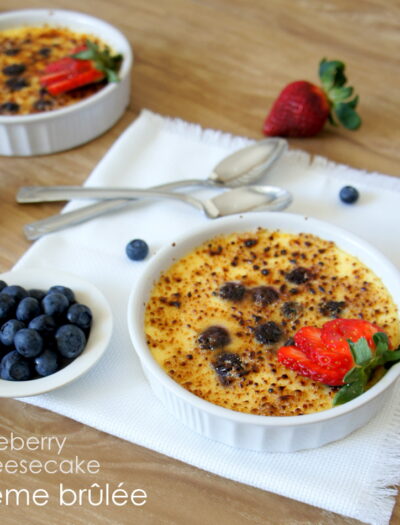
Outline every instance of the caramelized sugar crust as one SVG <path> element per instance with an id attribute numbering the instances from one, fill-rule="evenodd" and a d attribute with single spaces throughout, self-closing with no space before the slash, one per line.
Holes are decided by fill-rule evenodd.
<path id="1" fill-rule="evenodd" d="M 68 55 L 77 47 L 84 45 L 88 38 L 102 47 L 106 47 L 96 37 L 80 33 L 76 33 L 66 28 L 53 28 L 45 26 L 43 27 L 22 27 L 8 30 L 0 31 L 0 115 L 22 115 L 58 109 L 80 101 L 97 92 L 105 86 L 104 81 L 55 96 L 50 95 L 40 84 L 39 78 L 48 64 Z"/>
<path id="2" fill-rule="evenodd" d="M 145 330 L 149 347 L 156 360 L 170 377 L 194 394 L 215 404 L 240 412 L 273 416 L 289 416 L 313 413 L 330 408 L 336 389 L 305 378 L 286 368 L 278 362 L 276 354 L 278 348 L 287 342 L 304 325 L 320 326 L 333 317 L 360 318 L 376 323 L 388 334 L 394 346 L 400 343 L 398 312 L 389 293 L 376 275 L 356 258 L 342 251 L 333 243 L 309 234 L 291 234 L 260 229 L 254 232 L 217 237 L 193 250 L 164 272 L 154 287 L 146 307 Z"/>

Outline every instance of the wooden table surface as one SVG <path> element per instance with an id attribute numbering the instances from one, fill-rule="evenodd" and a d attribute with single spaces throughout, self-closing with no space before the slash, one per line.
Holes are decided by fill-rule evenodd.
<path id="1" fill-rule="evenodd" d="M 328 127 L 316 138 L 290 141 L 292 146 L 365 170 L 398 175 L 400 159 L 400 74 L 398 49 L 400 45 L 400 3 L 396 0 L 206 0 L 68 0 L 54 0 L 50 7 L 80 10 L 103 18 L 123 31 L 133 45 L 135 57 L 131 103 L 127 112 L 115 127 L 91 143 L 67 152 L 35 158 L 2 158 L 0 174 L 0 271 L 7 271 L 31 245 L 22 234 L 22 224 L 58 212 L 59 204 L 21 206 L 15 203 L 15 192 L 21 186 L 31 184 L 81 184 L 121 133 L 144 108 L 236 134 L 260 139 L 263 119 L 280 89 L 288 82 L 300 79 L 317 80 L 317 64 L 322 56 L 345 60 L 349 77 L 360 95 L 360 112 L 364 121 L 360 131 L 354 132 Z M 12 400 L 0 400 L 0 436 L 15 434 L 23 437 L 55 435 L 68 438 L 62 457 L 96 458 L 102 466 L 100 483 L 110 482 L 114 486 L 123 481 L 127 487 L 144 489 L 150 498 L 144 507 L 60 507 L 55 503 L 45 507 L 0 507 L 0 521 L 8 525 L 26 522 L 32 524 L 195 524 L 214 523 L 234 525 L 245 524 L 342 525 L 360 522 L 224 479 L 97 431 L 58 415 Z M 62 475 L 0 475 L 0 491 L 7 487 L 44 488 L 54 494 Z M 1 11 L 44 6 L 40 0 L 0 0 Z M 90 475 L 74 475 L 67 480 L 73 488 L 87 487 L 94 481 Z M 26 458 L 26 452 L 1 452 L 0 461 Z M 29 452 L 29 459 L 49 459 L 52 453 Z M 398 499 L 391 524 L 400 523 L 400 505 Z"/>

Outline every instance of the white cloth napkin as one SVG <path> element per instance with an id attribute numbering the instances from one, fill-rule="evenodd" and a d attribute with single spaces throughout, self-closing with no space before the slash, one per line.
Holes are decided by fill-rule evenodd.
<path id="1" fill-rule="evenodd" d="M 109 300 L 115 317 L 115 329 L 110 346 L 101 361 L 86 375 L 73 383 L 51 393 L 23 400 L 59 413 L 101 430 L 225 477 L 289 497 L 376 525 L 384 525 L 389 522 L 396 492 L 392 486 L 400 481 L 400 387 L 384 410 L 365 427 L 343 440 L 318 449 L 290 454 L 270 454 L 235 449 L 197 435 L 169 415 L 151 391 L 130 342 L 125 319 L 128 295 L 145 264 L 129 261 L 125 255 L 125 244 L 133 238 L 142 238 L 149 242 L 152 254 L 161 246 L 173 241 L 175 236 L 209 220 L 197 210 L 176 202 L 147 201 L 44 238 L 36 242 L 17 264 L 17 268 L 38 267 L 54 267 L 80 275 L 97 285 Z M 395 227 L 400 224 L 400 180 L 385 175 L 364 173 L 317 158 L 311 160 L 307 154 L 293 150 L 267 176 L 268 183 L 280 185 L 292 191 L 295 199 L 288 211 L 317 217 L 348 229 L 372 243 L 400 267 L 400 244 L 396 239 Z M 116 142 L 88 179 L 87 185 L 147 186 L 184 178 L 205 178 L 217 162 L 229 153 L 250 143 L 248 139 L 235 137 L 178 120 L 164 118 L 144 110 L 139 117 Z M 356 185 L 362 196 L 356 205 L 343 205 L 338 198 L 339 189 L 346 184 Z M 75 202 L 65 208 L 72 209 L 83 204 Z"/>

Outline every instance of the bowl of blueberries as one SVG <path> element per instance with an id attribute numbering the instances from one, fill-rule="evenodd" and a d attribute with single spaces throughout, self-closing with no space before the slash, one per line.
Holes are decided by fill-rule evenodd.
<path id="1" fill-rule="evenodd" d="M 104 353 L 110 341 L 113 323 L 111 310 L 107 301 L 101 292 L 91 283 L 76 276 L 49 268 L 15 270 L 0 275 L 0 397 L 21 397 L 37 395 L 63 386 L 78 378 L 90 369 Z"/>

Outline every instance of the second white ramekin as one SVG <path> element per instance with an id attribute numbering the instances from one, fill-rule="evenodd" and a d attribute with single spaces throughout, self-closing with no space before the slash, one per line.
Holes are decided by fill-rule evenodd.
<path id="1" fill-rule="evenodd" d="M 111 47 L 114 52 L 123 54 L 123 60 L 120 72 L 120 82 L 109 84 L 95 94 L 77 103 L 57 110 L 28 115 L 0 116 L 0 155 L 11 156 L 27 156 L 48 154 L 72 148 L 87 142 L 102 134 L 117 122 L 124 112 L 130 100 L 131 71 L 133 59 L 131 47 L 128 41 L 120 31 L 106 22 L 86 14 L 65 10 L 34 9 L 7 12 L 0 14 L 0 31 L 15 27 L 27 26 L 38 27 L 44 25 L 69 28 L 73 31 L 95 35 Z"/>

